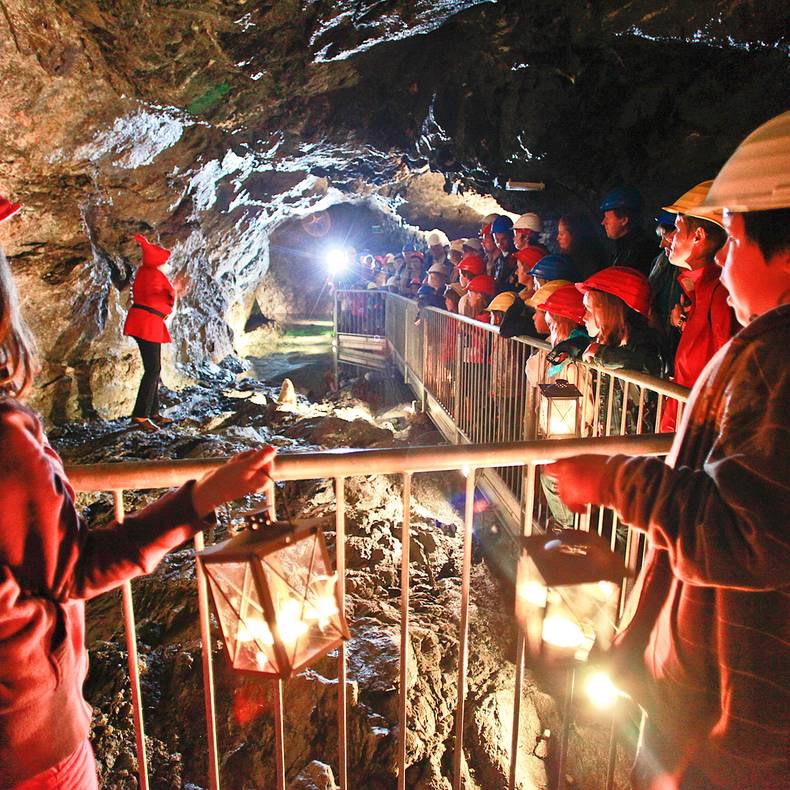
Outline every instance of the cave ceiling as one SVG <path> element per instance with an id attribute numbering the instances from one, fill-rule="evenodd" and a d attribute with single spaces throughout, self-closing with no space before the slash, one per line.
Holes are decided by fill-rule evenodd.
<path id="1" fill-rule="evenodd" d="M 231 302 L 260 281 L 268 268 L 267 237 L 284 221 L 343 201 L 362 202 L 428 228 L 433 217 L 450 217 L 455 204 L 489 194 L 510 211 L 593 207 L 602 189 L 627 181 L 642 187 L 649 205 L 658 205 L 713 174 L 747 131 L 788 106 L 789 7 L 786 2 L 734 0 L 663 2 L 429 0 L 369 2 L 214 0 L 0 0 L 0 191 L 26 204 L 20 219 L 4 227 L 2 240 L 20 279 L 41 289 L 31 311 L 47 332 L 44 357 L 82 360 L 121 312 L 116 293 L 127 286 L 135 256 L 132 233 L 146 232 L 173 248 L 175 265 L 193 268 L 186 296 L 203 322 L 221 321 Z M 72 300 L 87 287 L 78 308 L 97 316 L 68 328 L 60 326 L 51 299 Z M 507 179 L 545 182 L 542 193 L 507 193 Z M 230 335 L 217 328 L 215 358 L 231 350 Z M 213 283 L 212 299 L 198 299 L 193 288 Z"/>

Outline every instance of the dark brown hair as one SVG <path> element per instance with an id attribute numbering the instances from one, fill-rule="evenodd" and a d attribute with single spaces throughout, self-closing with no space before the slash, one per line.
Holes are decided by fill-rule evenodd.
<path id="1" fill-rule="evenodd" d="M 5 254 L 0 247 L 0 393 L 20 399 L 32 383 L 35 371 L 35 348 L 33 340 L 20 312 L 17 291 Z"/>

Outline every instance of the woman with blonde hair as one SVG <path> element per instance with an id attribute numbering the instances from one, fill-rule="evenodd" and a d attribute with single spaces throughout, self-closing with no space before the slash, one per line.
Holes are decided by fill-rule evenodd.
<path id="1" fill-rule="evenodd" d="M 151 572 L 163 556 L 214 521 L 213 512 L 217 505 L 261 490 L 270 478 L 275 450 L 269 446 L 236 455 L 214 472 L 168 493 L 140 511 L 100 529 L 89 529 L 74 505 L 75 494 L 59 458 L 46 439 L 38 416 L 21 402 L 35 376 L 33 345 L 19 309 L 17 293 L 6 257 L 0 247 L 0 491 L 0 789 L 5 790 L 97 790 L 96 765 L 88 738 L 91 710 L 81 695 L 89 659 L 85 647 L 84 601 L 121 585 L 127 579 Z M 4 219 L 0 197 L 0 220 Z"/>

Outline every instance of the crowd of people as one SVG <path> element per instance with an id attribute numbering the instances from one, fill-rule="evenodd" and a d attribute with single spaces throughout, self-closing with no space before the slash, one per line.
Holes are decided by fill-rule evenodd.
<path id="1" fill-rule="evenodd" d="M 694 186 L 656 215 L 654 235 L 643 228 L 643 202 L 639 190 L 626 185 L 609 191 L 600 202 L 602 233 L 590 215 L 576 212 L 560 216 L 553 234 L 546 233 L 542 218 L 532 211 L 513 220 L 507 215 L 489 214 L 473 236 L 451 240 L 438 228 L 427 234 L 427 251 L 410 244 L 397 253 L 363 257 L 366 286 L 416 299 L 421 307 L 434 307 L 498 326 L 502 337 L 529 336 L 548 340 L 554 348 L 550 360 L 555 368 L 565 359 L 591 361 L 605 367 L 631 369 L 654 376 L 670 376 L 680 385 L 691 387 L 709 360 L 736 332 L 736 323 L 716 258 L 726 241 L 722 212 L 702 211 L 712 180 Z M 676 403 L 672 400 L 662 415 L 661 430 L 675 430 Z"/>
<path id="2" fill-rule="evenodd" d="M 449 242 L 439 231 L 431 232 L 427 257 L 408 249 L 384 263 L 385 286 L 479 320 L 510 321 L 552 338 L 555 366 L 563 355 L 657 373 L 673 360 L 675 378 L 697 379 L 668 457 L 582 454 L 545 467 L 554 494 L 571 513 L 591 505 L 612 508 L 621 520 L 645 536 L 647 554 L 613 648 L 606 656 L 618 687 L 646 711 L 632 781 L 637 790 L 773 790 L 790 786 L 790 569 L 789 369 L 785 355 L 790 344 L 790 111 L 762 125 L 741 143 L 713 182 L 690 189 L 658 217 L 662 251 L 655 260 L 649 236 L 638 229 L 640 202 L 632 189 L 615 190 L 602 201 L 603 225 L 614 249 L 603 257 L 585 219 L 565 217 L 560 222 L 555 253 L 542 246 L 540 218 L 489 216 L 478 236 Z M 218 505 L 262 490 L 276 473 L 273 447 L 245 452 L 105 529 L 88 529 L 74 503 L 75 492 L 37 417 L 22 402 L 36 372 L 33 342 L 22 315 L 10 267 L 0 247 L 0 788 L 14 790 L 95 790 L 98 786 L 89 736 L 91 712 L 81 693 L 87 670 L 84 601 L 152 569 L 166 553 L 211 524 Z M 156 349 L 139 345 L 151 376 L 139 395 L 140 412 L 155 416 Z M 137 288 L 138 313 L 153 290 L 163 299 L 155 311 L 166 314 L 173 304 L 168 284 L 150 276 L 152 288 Z M 126 327 L 130 335 L 150 343 L 167 342 L 165 334 L 153 336 L 135 319 Z M 19 211 L 19 205 L 0 197 L 0 224 Z M 149 263 L 156 267 L 165 254 L 140 242 Z M 741 328 L 731 340 L 734 316 Z M 678 332 L 673 356 L 671 330 Z"/>

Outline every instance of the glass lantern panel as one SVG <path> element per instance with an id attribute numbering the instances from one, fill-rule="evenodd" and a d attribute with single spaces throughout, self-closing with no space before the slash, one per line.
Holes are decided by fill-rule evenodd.
<path id="1" fill-rule="evenodd" d="M 573 399 L 567 400 L 552 400 L 551 416 L 549 430 L 550 435 L 574 435 L 576 432 L 577 400 Z"/>
<path id="2" fill-rule="evenodd" d="M 540 396 L 539 413 L 539 430 L 541 435 L 545 437 L 549 435 L 550 428 L 549 427 L 549 409 L 550 401 L 544 396 Z"/>
<path id="3" fill-rule="evenodd" d="M 266 621 L 250 566 L 247 562 L 209 564 L 205 566 L 221 629 L 233 666 L 238 669 L 249 669 L 261 671 L 264 665 L 273 670 L 276 665 L 271 631 Z"/>
<path id="4" fill-rule="evenodd" d="M 342 635 L 339 622 L 339 609 L 336 596 L 336 579 L 324 556 L 318 536 L 313 535 L 262 558 L 262 566 L 277 614 L 278 631 L 291 666 L 301 665 L 312 656 L 320 653 Z"/>
<path id="5" fill-rule="evenodd" d="M 596 642 L 604 649 L 610 647 L 615 632 L 619 591 L 618 585 L 608 581 L 565 586 L 557 588 L 566 607 L 572 614 L 585 634 L 585 641 L 591 641 L 587 653 L 592 646 L 592 642 Z"/>
<path id="6" fill-rule="evenodd" d="M 541 575 L 532 559 L 526 553 L 522 553 L 519 558 L 519 565 L 517 575 L 516 604 L 516 617 L 524 634 L 530 655 L 536 656 L 540 655 L 542 642 L 542 630 L 547 602 L 548 590 Z"/>

